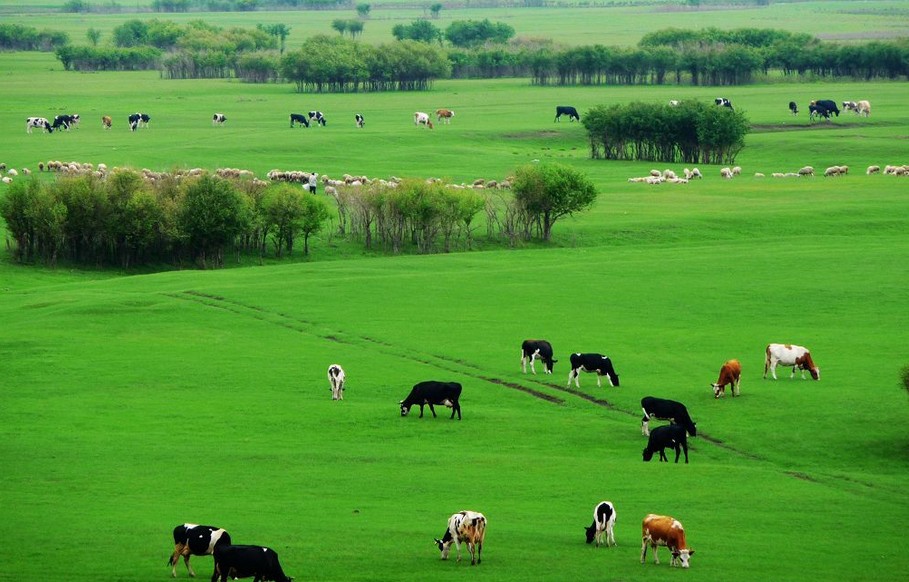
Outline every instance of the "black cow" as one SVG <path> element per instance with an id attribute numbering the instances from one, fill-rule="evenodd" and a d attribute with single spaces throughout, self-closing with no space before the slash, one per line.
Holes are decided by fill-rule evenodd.
<path id="1" fill-rule="evenodd" d="M 563 115 L 568 115 L 570 122 L 575 120 L 580 121 L 579 115 L 575 107 L 571 106 L 557 106 L 556 109 L 555 121 L 560 121 L 560 117 Z"/>
<path id="2" fill-rule="evenodd" d="M 643 452 L 643 461 L 648 462 L 652 459 L 654 453 L 659 451 L 659 460 L 662 462 L 669 462 L 663 449 L 670 448 L 676 451 L 675 463 L 678 463 L 680 455 L 680 449 L 684 449 L 685 457 L 685 463 L 688 464 L 688 450 L 686 429 L 680 425 L 672 424 L 654 428 L 649 437 L 649 441 Z"/>
<path id="3" fill-rule="evenodd" d="M 220 582 L 225 582 L 229 579 L 255 577 L 254 582 L 266 581 L 283 582 L 292 582 L 292 578 L 286 576 L 279 562 L 278 554 L 270 548 L 252 545 L 219 545 L 214 550 L 215 572 L 212 578 L 212 582 L 216 581 L 220 574 Z"/>
<path id="4" fill-rule="evenodd" d="M 190 524 L 183 524 L 175 527 L 173 531 L 174 545 L 174 550 L 167 564 L 172 566 L 172 576 L 176 578 L 176 565 L 182 555 L 190 576 L 195 577 L 195 574 L 189 562 L 191 555 L 211 555 L 216 548 L 222 545 L 230 545 L 231 541 L 230 535 L 223 529 L 213 526 Z"/>
<path id="5" fill-rule="evenodd" d="M 596 372 L 597 376 L 597 385 L 601 388 L 601 376 L 606 375 L 611 386 L 619 387 L 619 377 L 615 371 L 610 358 L 597 353 L 574 353 L 570 355 L 571 369 L 568 376 L 568 385 L 569 387 L 573 378 L 576 386 L 579 388 L 579 382 L 578 378 L 581 371 L 588 372 Z"/>
<path id="6" fill-rule="evenodd" d="M 822 106 L 814 104 L 809 104 L 809 120 L 813 120 L 815 117 L 820 118 L 822 117 L 830 121 L 830 111 L 826 108 Z"/>
<path id="7" fill-rule="evenodd" d="M 406 416 L 414 405 L 420 405 L 420 418 L 423 418 L 424 406 L 428 405 L 434 417 L 437 416 L 434 409 L 434 405 L 442 405 L 452 408 L 451 420 L 457 412 L 458 420 L 461 420 L 461 411 L 459 400 L 462 389 L 461 384 L 454 382 L 424 381 L 414 385 L 411 391 L 405 400 L 400 401 L 401 416 Z"/>
<path id="8" fill-rule="evenodd" d="M 525 340 L 522 344 L 522 356 L 521 360 L 522 366 L 522 372 L 526 374 L 526 365 L 529 359 L 529 361 L 533 375 L 535 374 L 534 361 L 537 358 L 541 359 L 545 365 L 545 374 L 551 374 L 553 370 L 553 365 L 558 361 L 553 359 L 553 350 L 551 344 L 545 340 Z"/>
<path id="9" fill-rule="evenodd" d="M 835 114 L 838 118 L 840 111 L 835 101 L 831 100 L 817 100 L 811 102 L 811 105 L 816 105 L 816 106 L 824 108 L 829 112 Z"/>
<path id="10" fill-rule="evenodd" d="M 71 115 L 67 114 L 56 115 L 52 124 L 52 128 L 56 130 L 62 128 L 68 130 L 72 127 L 77 125 L 80 120 L 80 118 L 78 114 Z"/>
<path id="11" fill-rule="evenodd" d="M 150 115 L 143 113 L 135 113 L 128 116 L 130 130 L 133 131 L 140 127 L 147 127 L 150 120 Z"/>
<path id="12" fill-rule="evenodd" d="M 789 101 L 789 108 L 790 112 L 794 115 L 796 115 L 799 113 L 797 103 L 793 101 Z"/>
<path id="13" fill-rule="evenodd" d="M 714 101 L 717 106 L 727 107 L 731 110 L 734 110 L 730 100 L 726 98 L 718 97 Z"/>
<path id="14" fill-rule="evenodd" d="M 365 120 L 362 114 L 356 113 L 355 116 L 356 125 L 359 129 L 360 128 L 364 127 L 365 123 Z"/>
<path id="15" fill-rule="evenodd" d="M 325 126 L 327 122 L 322 112 L 320 111 L 309 111 L 308 114 L 310 120 L 314 120 L 318 125 Z"/>
<path id="16" fill-rule="evenodd" d="M 671 423 L 680 425 L 692 436 L 696 436 L 696 424 L 692 421 L 686 408 L 683 404 L 675 401 L 648 396 L 641 400 L 641 404 L 644 414 L 642 421 L 642 433 L 646 436 L 650 436 L 649 425 L 649 419 L 654 418 L 661 420 L 669 420 Z"/>
<path id="17" fill-rule="evenodd" d="M 294 127 L 295 123 L 299 123 L 305 127 L 309 127 L 310 125 L 308 118 L 304 114 L 290 113 L 290 127 Z"/>

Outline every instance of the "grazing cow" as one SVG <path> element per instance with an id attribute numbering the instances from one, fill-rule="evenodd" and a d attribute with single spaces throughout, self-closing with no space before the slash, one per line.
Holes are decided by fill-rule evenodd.
<path id="1" fill-rule="evenodd" d="M 796 115 L 799 113 L 797 103 L 793 101 L 789 101 L 789 109 L 791 113 L 791 114 Z"/>
<path id="2" fill-rule="evenodd" d="M 611 387 L 619 387 L 619 377 L 615 371 L 610 358 L 596 353 L 574 353 L 570 355 L 571 369 L 568 376 L 568 384 L 569 388 L 573 378 L 576 386 L 579 388 L 579 382 L 578 378 L 581 371 L 588 372 L 595 372 L 597 376 L 597 385 L 601 388 L 601 376 L 606 375 Z"/>
<path id="3" fill-rule="evenodd" d="M 449 519 L 446 531 L 441 539 L 434 539 L 441 553 L 441 560 L 447 560 L 450 552 L 451 543 L 455 544 L 458 563 L 461 559 L 460 550 L 460 543 L 466 543 L 471 556 L 471 565 L 477 565 L 481 563 L 481 554 L 484 541 L 487 523 L 486 517 L 482 513 L 464 510 L 452 515 Z"/>
<path id="4" fill-rule="evenodd" d="M 224 529 L 212 526 L 191 524 L 187 523 L 175 527 L 173 531 L 174 545 L 174 550 L 167 564 L 172 566 L 172 576 L 176 578 L 176 565 L 182 555 L 190 576 L 195 578 L 195 573 L 190 564 L 190 555 L 211 555 L 217 547 L 231 544 L 231 539 L 229 535 Z"/>
<path id="5" fill-rule="evenodd" d="M 454 382 L 424 381 L 414 385 L 411 391 L 405 400 L 400 401 L 401 416 L 406 416 L 414 405 L 420 405 L 420 419 L 424 413 L 424 406 L 428 404 L 433 417 L 437 416 L 434 409 L 434 405 L 443 405 L 452 409 L 451 420 L 457 412 L 458 420 L 461 420 L 461 408 L 459 402 L 462 389 L 461 384 Z"/>
<path id="6" fill-rule="evenodd" d="M 327 122 L 322 112 L 320 111 L 309 111 L 308 114 L 310 121 L 314 120 L 317 124 L 317 125 L 326 126 Z"/>
<path id="7" fill-rule="evenodd" d="M 28 134 L 32 133 L 32 128 L 40 128 L 49 133 L 52 133 L 54 129 L 50 123 L 47 118 L 39 117 L 27 117 L 26 130 Z"/>
<path id="8" fill-rule="evenodd" d="M 254 577 L 254 582 L 266 581 L 283 582 L 292 582 L 292 578 L 286 576 L 279 562 L 278 554 L 273 550 L 266 547 L 250 545 L 220 545 L 214 550 L 215 572 L 212 578 L 212 582 L 220 575 L 220 581 L 225 582 L 229 579 L 245 578 Z"/>
<path id="9" fill-rule="evenodd" d="M 810 105 L 815 105 L 824 108 L 829 112 L 835 114 L 838 118 L 840 111 L 835 101 L 831 100 L 815 100 L 810 102 Z"/>
<path id="10" fill-rule="evenodd" d="M 522 372 L 526 374 L 526 365 L 529 360 L 532 373 L 535 375 L 534 360 L 540 358 L 544 364 L 546 374 L 552 374 L 553 366 L 557 361 L 553 359 L 553 350 L 551 344 L 545 340 L 524 340 L 522 343 L 522 356 L 521 360 L 522 368 Z"/>
<path id="11" fill-rule="evenodd" d="M 295 123 L 298 123 L 305 127 L 309 127 L 310 125 L 308 118 L 304 114 L 290 113 L 290 127 L 295 127 Z"/>
<path id="12" fill-rule="evenodd" d="M 130 131 L 134 131 L 138 128 L 143 127 L 147 127 L 150 120 L 150 115 L 143 113 L 135 113 L 128 116 L 129 125 Z"/>
<path id="13" fill-rule="evenodd" d="M 733 397 L 738 396 L 740 392 L 739 390 L 741 371 L 741 366 L 739 360 L 733 359 L 725 362 L 721 368 L 718 379 L 715 383 L 711 384 L 716 398 L 719 398 L 721 394 L 725 396 L 725 388 L 727 384 L 730 385 L 730 391 Z"/>
<path id="14" fill-rule="evenodd" d="M 437 117 L 437 122 L 441 122 L 446 124 L 450 124 L 451 119 L 454 115 L 454 111 L 447 109 L 436 109 L 435 113 Z"/>
<path id="15" fill-rule="evenodd" d="M 777 365 L 787 366 L 792 367 L 792 372 L 790 378 L 794 377 L 797 369 L 802 370 L 802 379 L 805 379 L 805 371 L 808 370 L 814 380 L 819 380 L 820 372 L 818 367 L 814 364 L 809 350 L 804 347 L 796 345 L 772 343 L 767 346 L 765 350 L 765 368 L 763 378 L 766 379 L 768 370 L 770 371 L 773 379 L 778 379 L 775 372 Z"/>
<path id="16" fill-rule="evenodd" d="M 364 127 L 365 123 L 365 119 L 363 115 L 356 113 L 355 116 L 356 127 L 360 128 Z"/>
<path id="17" fill-rule="evenodd" d="M 226 120 L 226 116 L 224 114 L 220 113 L 215 113 L 213 116 L 212 120 L 212 124 L 215 125 L 223 125 Z"/>
<path id="18" fill-rule="evenodd" d="M 856 114 L 865 117 L 870 116 L 871 107 L 870 106 L 870 102 L 866 100 L 862 100 L 857 102 L 851 101 L 843 101 L 843 109 L 846 111 L 852 111 Z"/>
<path id="19" fill-rule="evenodd" d="M 342 367 L 336 364 L 331 364 L 328 369 L 328 379 L 330 383 L 330 387 L 332 394 L 332 400 L 343 400 L 343 395 L 345 379 L 345 373 Z"/>
<path id="20" fill-rule="evenodd" d="M 595 506 L 593 514 L 593 522 L 590 527 L 584 528 L 586 533 L 586 543 L 590 545 L 595 539 L 597 548 L 603 543 L 608 547 L 611 545 L 616 546 L 617 544 L 614 537 L 614 527 L 616 520 L 616 512 L 613 504 L 609 501 L 602 501 Z"/>
<path id="21" fill-rule="evenodd" d="M 831 111 L 824 107 L 813 103 L 809 105 L 809 120 L 813 120 L 815 117 L 819 118 L 823 117 L 829 121 L 831 120 L 830 115 Z"/>
<path id="22" fill-rule="evenodd" d="M 684 449 L 685 457 L 685 464 L 689 462 L 688 455 L 687 434 L 685 428 L 680 425 L 671 424 L 654 428 L 649 437 L 648 444 L 643 450 L 643 461 L 648 462 L 652 459 L 654 453 L 659 451 L 659 460 L 662 462 L 668 462 L 664 449 L 668 447 L 674 449 L 676 453 L 675 462 L 677 465 L 680 455 L 680 449 Z"/>
<path id="23" fill-rule="evenodd" d="M 681 104 L 679 100 L 670 100 L 669 103 L 670 106 L 675 107 Z"/>
<path id="24" fill-rule="evenodd" d="M 424 112 L 414 112 L 414 124 L 418 126 L 420 125 L 424 125 L 433 130 L 433 125 L 430 118 L 428 114 Z"/>
<path id="25" fill-rule="evenodd" d="M 56 130 L 62 128 L 68 131 L 72 127 L 78 125 L 80 118 L 78 114 L 71 115 L 67 114 L 62 114 L 54 117 L 54 120 L 51 127 Z"/>
<path id="26" fill-rule="evenodd" d="M 560 117 L 563 115 L 569 116 L 569 121 L 580 121 L 579 115 L 575 107 L 571 106 L 556 106 L 556 113 L 554 121 L 560 121 Z"/>
<path id="27" fill-rule="evenodd" d="M 671 554 L 670 566 L 680 566 L 688 569 L 690 557 L 694 555 L 694 550 L 687 546 L 684 529 L 681 523 L 672 517 L 649 514 L 644 519 L 642 523 L 642 540 L 641 563 L 644 565 L 648 546 L 652 548 L 655 564 L 659 564 L 657 552 L 659 546 L 666 546 Z"/>
<path id="28" fill-rule="evenodd" d="M 714 99 L 715 105 L 730 108 L 728 109 L 733 110 L 733 107 L 730 100 L 726 98 L 722 97 L 718 97 Z"/>
<path id="29" fill-rule="evenodd" d="M 642 433 L 646 436 L 650 436 L 649 425 L 649 420 L 653 418 L 661 420 L 668 420 L 673 424 L 677 424 L 683 427 L 690 436 L 696 436 L 697 432 L 696 425 L 691 419 L 686 407 L 681 403 L 675 401 L 648 396 L 641 400 L 641 404 L 644 414 L 642 420 Z"/>
<path id="30" fill-rule="evenodd" d="M 110 129 L 112 126 L 112 117 L 108 115 L 104 115 L 101 117 L 102 123 L 102 128 L 105 129 Z"/>

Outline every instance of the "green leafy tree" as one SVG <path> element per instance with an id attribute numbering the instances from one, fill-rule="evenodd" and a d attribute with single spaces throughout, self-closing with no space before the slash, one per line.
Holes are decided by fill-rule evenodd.
<path id="1" fill-rule="evenodd" d="M 364 23 L 359 20 L 349 20 L 347 26 L 347 30 L 352 38 L 355 38 L 362 34 L 364 27 Z"/>
<path id="2" fill-rule="evenodd" d="M 437 42 L 441 42 L 443 35 L 440 29 L 427 20 L 420 19 L 413 21 L 410 25 L 399 24 L 395 25 L 392 30 L 392 35 L 398 40 L 413 40 L 428 43 Z"/>
<path id="3" fill-rule="evenodd" d="M 365 19 L 369 18 L 370 13 L 371 9 L 371 5 L 366 3 L 361 3 L 356 5 L 356 10 L 358 15 L 361 19 Z"/>
<path id="4" fill-rule="evenodd" d="M 445 29 L 445 37 L 452 45 L 460 47 L 475 47 L 486 43 L 503 44 L 515 35 L 515 29 L 507 24 L 499 22 L 494 23 L 486 19 L 481 21 L 467 20 L 453 22 Z"/>
<path id="5" fill-rule="evenodd" d="M 101 36 L 101 31 L 90 26 L 86 33 L 86 38 L 88 39 L 92 46 L 97 46 Z"/>
<path id="6" fill-rule="evenodd" d="M 597 192 L 593 182 L 583 174 L 569 166 L 553 163 L 541 163 L 522 166 L 516 170 L 513 190 L 515 201 L 527 214 L 530 221 L 525 232 L 527 236 L 534 228 L 542 240 L 550 241 L 553 226 L 558 219 L 590 208 L 596 200 Z"/>
<path id="7" fill-rule="evenodd" d="M 309 241 L 312 236 L 320 231 L 330 216 L 329 208 L 323 200 L 314 196 L 304 196 L 303 203 L 303 215 L 300 229 L 304 242 L 304 255 L 309 255 Z"/>
<path id="8" fill-rule="evenodd" d="M 433 3 L 430 7 L 430 12 L 433 19 L 438 19 L 443 8 L 443 4 L 439 3 Z"/>
<path id="9" fill-rule="evenodd" d="M 118 47 L 133 47 L 148 44 L 148 24 L 142 20 L 132 19 L 114 28 L 112 33 L 114 45 Z"/>
<path id="10" fill-rule="evenodd" d="M 244 229 L 248 223 L 248 209 L 238 191 L 229 181 L 216 177 L 205 175 L 187 185 L 178 217 L 178 227 L 190 253 L 199 260 L 204 269 L 210 260 L 217 266 L 223 265 L 223 251 Z"/>
<path id="11" fill-rule="evenodd" d="M 348 26 L 348 20 L 344 19 L 334 19 L 331 24 L 331 27 L 341 35 L 343 36 L 347 30 Z"/>

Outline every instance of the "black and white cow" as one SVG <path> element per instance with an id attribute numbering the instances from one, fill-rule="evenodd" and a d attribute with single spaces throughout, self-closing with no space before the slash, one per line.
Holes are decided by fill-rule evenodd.
<path id="1" fill-rule="evenodd" d="M 642 427 L 642 433 L 646 436 L 650 436 L 649 425 L 649 419 L 669 420 L 671 423 L 680 425 L 692 436 L 696 436 L 696 425 L 691 419 L 686 407 L 681 403 L 675 401 L 648 396 L 641 400 L 641 405 L 643 410 Z"/>
<path id="2" fill-rule="evenodd" d="M 823 117 L 829 121 L 830 119 L 830 111 L 826 108 L 822 106 L 813 103 L 809 105 L 809 120 L 813 120 L 815 117 L 819 118 Z"/>
<path id="3" fill-rule="evenodd" d="M 214 550 L 215 572 L 212 578 L 213 582 L 220 576 L 220 581 L 225 582 L 229 579 L 245 578 L 254 577 L 255 582 L 265 581 L 284 582 L 292 582 L 292 578 L 286 576 L 279 562 L 278 554 L 273 550 L 267 547 L 251 545 L 220 545 Z"/>
<path id="4" fill-rule="evenodd" d="M 717 97 L 714 101 L 717 106 L 727 107 L 731 110 L 733 110 L 732 102 L 728 99 L 723 97 Z"/>
<path id="5" fill-rule="evenodd" d="M 619 387 L 619 377 L 615 371 L 610 358 L 597 353 L 574 353 L 570 355 L 571 369 L 568 376 L 568 384 L 569 388 L 573 378 L 575 386 L 579 388 L 579 382 L 578 378 L 581 371 L 588 372 L 595 372 L 597 376 L 597 385 L 601 388 L 601 376 L 606 375 L 611 386 Z"/>
<path id="6" fill-rule="evenodd" d="M 832 100 L 817 100 L 811 102 L 811 105 L 816 105 L 816 106 L 824 108 L 838 117 L 840 112 L 836 102 Z"/>
<path id="7" fill-rule="evenodd" d="M 471 565 L 477 565 L 481 563 L 481 556 L 484 542 L 487 523 L 486 517 L 482 513 L 468 510 L 462 510 L 449 518 L 447 527 L 442 539 L 434 539 L 441 553 L 441 560 L 448 560 L 451 545 L 455 544 L 457 555 L 457 562 L 461 561 L 460 548 L 461 543 L 465 543 L 471 556 Z"/>
<path id="8" fill-rule="evenodd" d="M 544 364 L 546 374 L 552 374 L 553 366 L 558 361 L 553 359 L 553 350 L 551 344 L 545 340 L 531 340 L 529 339 L 522 342 L 522 356 L 521 360 L 522 368 L 522 372 L 526 374 L 526 365 L 529 360 L 532 373 L 535 375 L 534 361 L 538 358 L 542 360 Z"/>
<path id="9" fill-rule="evenodd" d="M 797 103 L 794 101 L 790 101 L 789 104 L 789 109 L 791 113 L 791 114 L 796 115 L 799 113 Z"/>
<path id="10" fill-rule="evenodd" d="M 67 130 L 79 124 L 80 118 L 78 114 L 71 115 L 67 114 L 56 115 L 52 124 L 52 128 L 56 130 L 62 128 Z"/>
<path id="11" fill-rule="evenodd" d="M 401 416 L 406 416 L 414 405 L 420 405 L 420 419 L 424 413 L 424 406 L 428 405 L 434 417 L 437 416 L 434 409 L 434 405 L 442 405 L 452 408 L 451 420 L 457 412 L 458 420 L 461 420 L 461 409 L 459 401 L 462 390 L 461 384 L 454 382 L 424 381 L 414 385 L 411 391 L 405 400 L 400 401 Z"/>
<path id="12" fill-rule="evenodd" d="M 212 118 L 212 124 L 215 125 L 223 125 L 226 121 L 226 116 L 222 113 L 215 113 Z"/>
<path id="13" fill-rule="evenodd" d="M 346 377 L 343 368 L 337 364 L 333 364 L 329 366 L 327 374 L 332 394 L 332 400 L 343 400 L 343 395 L 345 379 Z"/>
<path id="14" fill-rule="evenodd" d="M 290 116 L 290 127 L 295 127 L 295 123 L 298 123 L 305 127 L 309 127 L 310 123 L 307 117 L 303 114 L 291 113 Z"/>
<path id="15" fill-rule="evenodd" d="M 674 449 L 676 453 L 675 463 L 678 463 L 680 455 L 680 449 L 684 449 L 685 457 L 685 463 L 689 464 L 688 453 L 687 434 L 686 430 L 683 426 L 676 424 L 671 424 L 654 428 L 650 434 L 647 446 L 643 449 L 643 461 L 648 462 L 651 460 L 655 452 L 659 452 L 659 460 L 662 462 L 668 462 L 664 449 L 669 448 Z"/>
<path id="16" fill-rule="evenodd" d="M 356 113 L 355 116 L 356 127 L 360 128 L 364 127 L 365 123 L 365 119 L 363 115 Z"/>
<path id="17" fill-rule="evenodd" d="M 32 128 L 39 128 L 49 133 L 53 133 L 53 129 L 52 125 L 47 118 L 41 117 L 27 117 L 26 130 L 28 134 L 32 133 Z"/>
<path id="18" fill-rule="evenodd" d="M 570 122 L 575 120 L 580 121 L 579 115 L 575 107 L 571 106 L 556 106 L 556 113 L 554 121 L 560 121 L 560 117 L 563 115 L 568 115 Z"/>
<path id="19" fill-rule="evenodd" d="M 129 127 L 131 131 L 135 131 L 138 128 L 143 127 L 147 127 L 150 120 L 150 115 L 143 113 L 137 113 L 139 112 L 129 115 L 128 119 L 129 123 Z"/>
<path id="20" fill-rule="evenodd" d="M 614 527 L 616 520 L 616 512 L 613 504 L 609 501 L 602 501 L 594 507 L 593 518 L 593 524 L 589 527 L 585 528 L 586 536 L 586 543 L 589 544 L 596 540 L 596 548 L 605 542 L 606 546 L 617 545 L 614 536 Z"/>
<path id="21" fill-rule="evenodd" d="M 322 112 L 320 111 L 309 111 L 308 114 L 310 120 L 314 120 L 318 125 L 325 126 L 327 122 Z"/>
<path id="22" fill-rule="evenodd" d="M 173 531 L 174 545 L 174 550 L 169 560 L 168 565 L 172 566 L 172 576 L 176 578 L 176 565 L 182 555 L 190 576 L 195 577 L 195 573 L 190 564 L 190 555 L 211 555 L 217 547 L 231 544 L 231 537 L 224 529 L 212 526 L 192 524 L 186 523 L 175 527 Z"/>

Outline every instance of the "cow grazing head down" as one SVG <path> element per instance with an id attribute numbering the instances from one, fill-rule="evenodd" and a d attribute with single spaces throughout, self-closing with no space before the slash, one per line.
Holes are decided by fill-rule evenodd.
<path id="1" fill-rule="evenodd" d="M 534 363 L 535 359 L 540 359 L 544 362 L 545 373 L 552 374 L 553 366 L 558 360 L 553 359 L 553 350 L 551 344 L 545 340 L 525 340 L 522 343 L 522 373 L 526 373 L 526 365 L 529 360 L 532 373 L 535 374 Z"/>
<path id="2" fill-rule="evenodd" d="M 820 370 L 815 364 L 808 349 L 802 346 L 791 344 L 768 344 L 765 350 L 765 368 L 763 378 L 766 378 L 769 370 L 773 379 L 777 380 L 776 369 L 778 365 L 792 367 L 790 378 L 794 378 L 797 369 L 802 371 L 802 378 L 805 379 L 805 371 L 809 372 L 814 381 L 820 379 Z"/>
<path id="3" fill-rule="evenodd" d="M 641 563 L 644 564 L 648 547 L 653 548 L 654 564 L 659 564 L 657 550 L 660 545 L 668 548 L 671 554 L 670 566 L 679 566 L 683 568 L 690 568 L 690 558 L 695 551 L 687 546 L 684 529 L 681 523 L 672 517 L 650 514 L 644 518 L 642 525 L 642 542 Z"/>
<path id="4" fill-rule="evenodd" d="M 484 541 L 487 522 L 486 517 L 481 513 L 467 510 L 463 510 L 449 517 L 447 528 L 442 538 L 433 540 L 441 553 L 441 560 L 448 560 L 452 543 L 456 546 L 457 562 L 461 561 L 460 548 L 461 543 L 466 543 L 471 556 L 471 565 L 477 565 L 481 563 L 481 554 Z"/>
<path id="5" fill-rule="evenodd" d="M 607 547 L 611 545 L 617 545 L 614 536 L 614 526 L 616 519 L 616 514 L 614 506 L 610 501 L 602 501 L 594 507 L 593 518 L 593 522 L 590 527 L 585 527 L 586 539 L 586 543 L 589 544 L 596 541 L 596 547 L 600 547 L 601 543 L 605 543 Z"/>
<path id="6" fill-rule="evenodd" d="M 423 418 L 424 406 L 428 405 L 433 416 L 437 416 L 434 409 L 434 405 L 443 405 L 452 409 L 451 418 L 452 420 L 457 412 L 458 420 L 461 420 L 461 408 L 459 402 L 462 389 L 461 384 L 454 382 L 425 381 L 414 385 L 411 391 L 405 400 L 400 401 L 401 416 L 407 416 L 414 405 L 420 405 L 420 418 Z"/>

